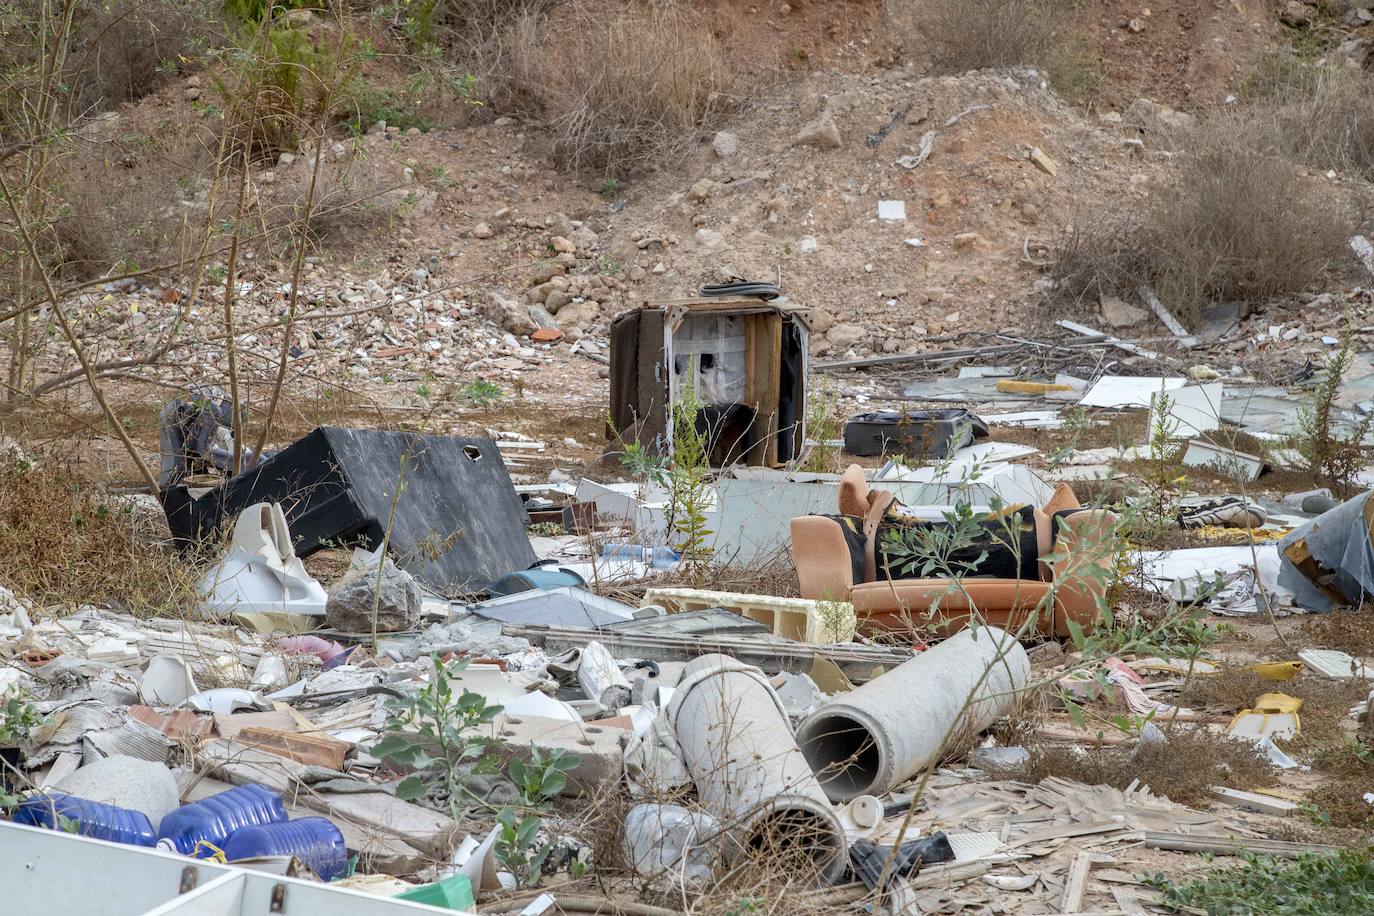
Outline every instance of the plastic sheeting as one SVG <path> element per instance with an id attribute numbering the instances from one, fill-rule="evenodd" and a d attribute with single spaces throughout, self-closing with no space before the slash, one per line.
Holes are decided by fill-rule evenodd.
<path id="1" fill-rule="evenodd" d="M 1374 542 L 1371 538 L 1371 513 L 1374 509 L 1369 503 L 1371 492 L 1366 492 L 1339 505 L 1286 535 L 1277 545 L 1280 558 L 1279 584 L 1294 592 L 1296 603 L 1311 610 L 1328 611 L 1341 604 L 1360 605 L 1367 595 L 1374 595 Z"/>

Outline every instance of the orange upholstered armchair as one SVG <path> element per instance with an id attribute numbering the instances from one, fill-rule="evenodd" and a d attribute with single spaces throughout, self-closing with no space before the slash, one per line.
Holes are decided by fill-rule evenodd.
<path id="1" fill-rule="evenodd" d="M 1035 570 L 1034 577 L 990 578 L 971 574 L 958 578 L 892 578 L 879 556 L 878 529 L 894 502 L 890 493 L 871 490 L 860 467 L 854 464 L 844 473 L 839 490 L 839 517 L 811 516 L 796 518 L 791 523 L 792 547 L 803 597 L 821 600 L 849 600 L 854 606 L 861 632 L 945 636 L 964 628 L 971 618 L 1026 635 L 1069 636 L 1068 621 L 1073 620 L 1088 632 L 1098 623 L 1106 587 L 1104 571 L 1115 562 L 1116 516 L 1105 510 L 1082 509 L 1070 486 L 1061 483 L 1045 506 L 1032 509 L 1036 561 L 1021 568 Z"/>

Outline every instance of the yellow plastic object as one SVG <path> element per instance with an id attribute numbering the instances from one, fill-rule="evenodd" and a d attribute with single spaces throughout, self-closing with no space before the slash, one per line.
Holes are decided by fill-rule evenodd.
<path id="1" fill-rule="evenodd" d="M 995 387 L 999 392 L 1008 393 L 1037 394 L 1072 391 L 1073 389 L 1071 385 L 1040 382 L 1034 382 L 1003 379 L 997 382 Z"/>
<path id="2" fill-rule="evenodd" d="M 1281 693 L 1264 693 L 1255 700 L 1255 710 L 1267 713 L 1296 713 L 1303 704 L 1304 700 Z"/>
<path id="3" fill-rule="evenodd" d="M 1233 735 L 1255 738 L 1269 737 L 1292 738 L 1299 734 L 1300 726 L 1298 711 L 1302 705 L 1303 700 L 1281 693 L 1266 693 L 1256 699 L 1254 708 L 1242 710 L 1232 719 L 1226 731 Z"/>
<path id="4" fill-rule="evenodd" d="M 1303 667 L 1301 661 L 1288 661 L 1286 662 L 1276 662 L 1260 663 L 1249 666 L 1249 670 L 1266 679 L 1281 681 L 1293 680 L 1301 671 Z"/>

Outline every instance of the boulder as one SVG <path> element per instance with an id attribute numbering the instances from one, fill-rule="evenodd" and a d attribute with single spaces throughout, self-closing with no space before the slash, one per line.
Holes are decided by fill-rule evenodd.
<path id="1" fill-rule="evenodd" d="M 837 324 L 832 326 L 826 334 L 826 340 L 835 350 L 845 350 L 867 341 L 868 335 L 867 329 L 861 326 L 852 324 Z"/>
<path id="2" fill-rule="evenodd" d="M 490 304 L 489 315 L 505 331 L 520 336 L 526 336 L 538 327 L 531 319 L 528 311 L 512 298 L 500 292 L 492 291 L 489 295 Z"/>
<path id="3" fill-rule="evenodd" d="M 1104 321 L 1113 328 L 1127 328 L 1144 321 L 1149 317 L 1149 313 L 1143 308 L 1129 304 L 1118 297 L 1107 295 L 1100 295 L 1099 300 Z"/>
<path id="4" fill-rule="evenodd" d="M 724 242 L 724 237 L 718 232 L 714 230 L 706 228 L 696 230 L 695 237 L 696 242 L 705 248 L 712 249 L 719 247 Z"/>
<path id="5" fill-rule="evenodd" d="M 820 113 L 814 120 L 803 126 L 794 139 L 794 145 L 811 146 L 822 150 L 836 149 L 842 147 L 842 140 L 838 127 L 828 109 Z"/>
<path id="6" fill-rule="evenodd" d="M 556 317 L 557 326 L 568 336 L 572 330 L 585 331 L 600 317 L 600 305 L 592 300 L 574 300 L 561 308 Z"/>
<path id="7" fill-rule="evenodd" d="M 1314 18 L 1315 12 L 1313 8 L 1298 0 L 1287 0 L 1280 9 L 1279 16 L 1281 23 L 1291 27 L 1302 27 L 1310 25 Z"/>
<path id="8" fill-rule="evenodd" d="M 351 569 L 332 587 L 325 609 L 326 620 L 329 626 L 346 633 L 364 633 L 372 631 L 374 612 L 376 616 L 375 629 L 380 632 L 392 632 L 410 629 L 419 623 L 422 601 L 419 585 L 411 575 L 398 567 L 389 557 L 384 557 L 380 574 L 375 560 L 360 568 Z"/>
<path id="9" fill-rule="evenodd" d="M 731 157 L 738 151 L 739 139 L 735 134 L 725 131 L 718 131 L 712 141 L 712 149 L 719 158 L 724 159 Z"/>

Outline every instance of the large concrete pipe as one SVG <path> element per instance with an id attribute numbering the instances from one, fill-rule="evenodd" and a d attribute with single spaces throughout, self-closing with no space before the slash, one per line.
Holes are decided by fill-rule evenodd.
<path id="1" fill-rule="evenodd" d="M 840 803 L 867 794 L 880 796 L 933 763 L 947 732 L 969 729 L 980 731 L 1014 708 L 1017 692 L 1025 688 L 1029 675 L 1029 659 L 1018 639 L 1000 629 L 982 626 L 961 632 L 872 681 L 825 704 L 803 722 L 797 734 L 798 743 L 829 798 Z"/>
<path id="2" fill-rule="evenodd" d="M 844 867 L 847 849 L 843 829 L 827 797 L 799 749 L 784 708 L 762 672 L 725 655 L 713 654 L 694 659 L 686 668 L 666 712 L 703 806 L 739 840 L 739 850 L 762 850 L 785 857 L 796 856 L 812 861 L 823 880 L 837 880 Z"/>

